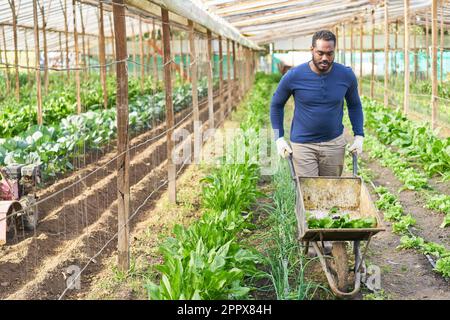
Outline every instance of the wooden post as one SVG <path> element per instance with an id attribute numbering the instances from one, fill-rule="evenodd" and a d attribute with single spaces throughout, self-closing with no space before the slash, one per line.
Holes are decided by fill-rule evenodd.
<path id="1" fill-rule="evenodd" d="M 238 91 L 239 93 L 239 97 L 240 101 L 242 99 L 244 90 L 243 85 L 243 66 L 242 59 L 243 51 L 242 46 L 239 42 L 238 44 L 238 51 L 237 55 L 238 59 L 238 80 L 239 89 Z"/>
<path id="2" fill-rule="evenodd" d="M 116 103 L 117 109 L 117 146 L 118 150 L 117 167 L 117 186 L 118 208 L 118 267 L 120 271 L 124 272 L 129 269 L 129 226 L 128 222 L 130 207 L 129 163 L 129 154 L 128 147 L 129 143 L 128 120 L 128 88 L 127 53 L 126 27 L 125 16 L 125 9 L 123 0 L 113 0 L 113 11 L 115 34 L 116 38 L 115 43 L 118 62 L 116 66 L 117 74 L 117 99 Z"/>
<path id="3" fill-rule="evenodd" d="M 233 39 L 232 45 L 233 63 L 233 90 L 234 92 L 238 91 L 238 88 L 236 88 L 237 83 L 236 78 L 237 59 L 236 54 L 236 44 L 234 40 Z M 239 95 L 237 95 L 237 98 L 239 98 Z"/>
<path id="4" fill-rule="evenodd" d="M 36 78 L 37 100 L 37 121 L 38 125 L 43 125 L 42 104 L 41 86 L 40 71 L 40 59 L 39 36 L 37 6 L 36 1 L 33 1 L 33 10 L 34 32 L 35 54 L 35 74 Z"/>
<path id="5" fill-rule="evenodd" d="M 113 62 L 111 66 L 110 71 L 112 73 L 114 73 L 116 69 L 116 65 L 118 60 L 116 55 L 115 44 L 115 33 L 114 28 L 112 22 L 111 14 L 108 14 L 108 17 L 111 29 L 110 32 L 111 32 L 110 37 L 111 35 L 112 53 L 112 58 Z"/>
<path id="6" fill-rule="evenodd" d="M 151 52 L 152 45 L 151 38 L 150 33 L 151 35 L 150 24 L 148 23 L 146 23 L 148 37 L 144 43 L 145 44 L 147 49 L 146 52 L 146 71 L 147 77 L 150 76 L 151 72 L 152 57 Z"/>
<path id="7" fill-rule="evenodd" d="M 426 17 L 426 21 L 425 19 L 426 25 L 426 29 L 425 27 L 426 33 L 426 38 L 425 36 L 426 41 L 425 42 L 425 48 L 426 60 L 427 70 L 426 79 L 429 79 L 430 72 L 429 55 L 429 27 L 428 12 L 426 11 L 425 15 Z"/>
<path id="8" fill-rule="evenodd" d="M 231 97 L 232 88 L 231 81 L 231 71 L 230 69 L 231 65 L 230 46 L 230 41 L 227 37 L 227 93 L 228 91 L 227 105 L 228 113 L 230 113 L 232 108 Z"/>
<path id="9" fill-rule="evenodd" d="M 42 20 L 42 33 L 43 37 L 44 63 L 44 91 L 46 95 L 48 92 L 49 79 L 48 72 L 48 55 L 47 44 L 46 25 L 47 23 L 45 17 L 45 12 L 43 4 L 40 8 Z"/>
<path id="10" fill-rule="evenodd" d="M 68 26 L 67 7 L 67 0 L 65 0 L 64 4 L 65 4 L 63 11 L 64 19 L 64 25 L 65 39 L 66 59 L 67 77 L 69 81 L 70 77 L 70 72 L 69 67 L 70 69 L 69 50 L 69 46 L 68 41 L 69 43 L 68 37 L 69 39 L 68 30 Z"/>
<path id="11" fill-rule="evenodd" d="M 352 70 L 356 69 L 354 67 L 354 28 L 353 19 L 350 23 L 350 36 L 351 34 L 350 41 L 350 61 Z"/>
<path id="12" fill-rule="evenodd" d="M 88 78 L 91 72 L 90 67 L 90 59 L 91 55 L 90 46 L 90 37 L 88 37 L 87 40 L 87 66 Z"/>
<path id="13" fill-rule="evenodd" d="M 197 69 L 197 59 L 195 43 L 194 22 L 188 19 L 189 35 L 189 45 L 191 61 L 190 66 L 190 74 L 192 85 L 192 92 L 193 114 L 193 121 L 198 123 L 200 121 L 199 114 L 198 98 Z"/>
<path id="14" fill-rule="evenodd" d="M 214 121 L 214 117 L 213 94 L 213 74 L 212 57 L 213 59 L 212 52 L 212 34 L 210 30 L 208 28 L 207 33 L 207 51 L 208 67 L 207 71 L 208 91 L 208 99 L 209 121 L 209 128 L 212 128 L 211 129 L 215 127 Z"/>
<path id="15" fill-rule="evenodd" d="M 250 62 L 249 51 L 247 47 L 246 49 L 245 47 L 244 52 L 245 69 L 244 76 L 245 88 L 245 92 L 247 92 L 249 88 L 249 67 Z"/>
<path id="16" fill-rule="evenodd" d="M 23 29 L 24 33 L 25 49 L 26 57 L 27 75 L 27 80 L 29 85 L 31 82 L 30 64 L 29 57 L 29 52 L 27 36 L 27 29 Z"/>
<path id="17" fill-rule="evenodd" d="M 387 0 L 385 0 L 384 3 L 384 22 L 385 40 L 384 47 L 385 61 L 384 88 L 384 106 L 387 107 L 389 99 L 388 100 L 389 94 L 388 96 L 389 86 L 389 25 L 388 8 L 388 4 Z"/>
<path id="18" fill-rule="evenodd" d="M 201 124 L 199 115 L 198 92 L 198 67 L 196 50 L 195 39 L 195 35 L 194 24 L 192 20 L 188 20 L 189 52 L 190 59 L 189 70 L 192 87 L 192 89 L 193 119 L 192 117 L 193 122 L 194 144 L 194 150 L 192 159 L 195 164 L 199 163 L 200 150 L 201 138 L 200 140 L 201 134 L 200 130 Z"/>
<path id="19" fill-rule="evenodd" d="M 20 89 L 19 74 L 19 67 L 18 54 L 17 33 L 17 16 L 16 12 L 15 1 L 13 0 L 9 0 L 10 7 L 11 7 L 13 22 L 13 33 L 14 49 L 14 53 L 15 75 L 15 93 L 16 101 L 19 102 L 20 98 Z"/>
<path id="20" fill-rule="evenodd" d="M 240 78 L 239 76 L 240 81 L 241 95 L 239 95 L 243 98 L 246 90 L 245 85 L 245 49 L 241 43 L 240 48 Z"/>
<path id="21" fill-rule="evenodd" d="M 2 55 L 2 48 L 0 44 L 0 61 L 3 60 Z M 7 66 L 5 64 L 6 62 L 1 63 L 4 65 L 5 65 L 4 72 L 5 70 L 5 81 L 6 79 L 6 72 L 7 68 L 6 70 Z M 2 93 L 2 97 L 6 96 L 9 93 L 7 92 L 3 93 L 2 91 L 1 95 Z M 3 25 L 1 28 L 3 29 Z M 6 51 L 5 54 L 6 56 Z"/>
<path id="22" fill-rule="evenodd" d="M 142 19 L 143 18 L 139 17 L 139 39 L 140 59 L 140 90 L 142 95 L 144 92 L 144 84 L 145 74 L 145 70 L 144 65 L 145 67 L 144 54 L 143 38 L 142 29 Z"/>
<path id="23" fill-rule="evenodd" d="M 248 48 L 246 48 L 246 69 L 246 83 L 247 81 L 246 87 L 246 91 L 248 91 L 250 89 L 251 85 L 251 59 L 252 55 L 251 54 L 251 50 Z"/>
<path id="24" fill-rule="evenodd" d="M 416 25 L 414 25 L 413 32 L 413 47 L 414 61 L 413 59 L 414 65 L 414 70 L 413 77 L 415 83 L 417 80 L 418 69 L 418 65 L 417 46 L 417 40 L 416 42 L 417 34 L 417 30 Z M 414 18 L 416 17 L 415 15 Z M 414 20 L 415 22 L 415 19 Z"/>
<path id="25" fill-rule="evenodd" d="M 359 95 L 362 95 L 363 85 L 363 19 L 361 16 L 360 21 L 360 46 L 359 44 L 360 50 L 360 56 L 359 77 Z"/>
<path id="26" fill-rule="evenodd" d="M 60 59 L 61 64 L 60 68 L 62 68 L 64 63 L 64 53 L 62 43 L 62 34 L 63 33 L 59 32 L 59 41 Z M 63 72 L 59 72 L 59 75 L 61 78 L 62 81 L 64 77 L 64 73 Z M 26 33 L 25 35 L 25 42 L 26 40 Z"/>
<path id="27" fill-rule="evenodd" d="M 77 99 L 77 112 L 79 115 L 82 111 L 81 107 L 80 86 L 80 81 L 79 60 L 79 55 L 78 40 L 78 36 L 76 18 L 76 4 L 75 0 L 72 0 L 73 18 L 73 31 L 74 35 L 75 53 L 75 65 L 76 69 L 75 74 L 76 83 Z"/>
<path id="28" fill-rule="evenodd" d="M 136 55 L 136 49 L 135 36 L 134 19 L 133 19 L 130 24 L 131 24 L 131 28 L 132 32 L 131 39 L 132 50 L 133 60 L 133 75 L 136 79 L 137 78 L 137 74 Z"/>
<path id="29" fill-rule="evenodd" d="M 219 92 L 220 98 L 219 96 L 220 101 L 221 119 L 223 119 L 225 114 L 223 109 L 224 105 L 224 84 L 223 63 L 223 51 L 222 42 L 222 38 L 219 34 L 218 38 L 219 50 Z"/>
<path id="30" fill-rule="evenodd" d="M 375 43 L 375 27 L 374 10 L 372 10 L 371 15 L 371 26 L 372 30 L 371 39 L 371 76 L 370 95 L 371 99 L 374 99 L 374 91 L 375 75 L 374 71 L 375 65 L 375 47 L 374 49 Z"/>
<path id="31" fill-rule="evenodd" d="M 182 36 L 181 31 L 179 36 L 180 54 L 180 76 L 182 84 L 184 82 L 185 74 L 184 70 L 183 51 L 183 45 Z"/>
<path id="32" fill-rule="evenodd" d="M 242 46 L 241 47 L 241 57 L 242 71 L 241 75 L 242 79 L 242 81 L 243 97 L 247 89 L 247 74 L 246 76 L 247 68 L 247 62 L 248 62 L 246 54 L 247 54 L 246 48 Z"/>
<path id="33" fill-rule="evenodd" d="M 339 27 L 337 26 L 335 26 L 335 38 L 336 36 L 335 50 L 338 63 L 339 61 L 340 63 L 339 44 Z M 272 73 L 272 68 L 271 71 Z"/>
<path id="34" fill-rule="evenodd" d="M 431 64 L 432 66 L 432 83 L 431 112 L 431 123 L 433 129 L 437 127 L 438 121 L 437 122 L 438 116 L 438 103 L 437 99 L 438 93 L 438 89 L 437 66 L 437 55 L 438 35 L 438 31 L 437 18 L 438 20 L 437 7 L 438 5 L 437 0 L 432 0 L 432 60 Z"/>
<path id="35" fill-rule="evenodd" d="M 409 59 L 409 4 L 409 0 L 404 0 L 404 57 L 405 71 L 404 84 L 404 111 L 405 116 L 409 111 L 409 87 L 410 83 L 409 78 L 410 78 Z"/>
<path id="36" fill-rule="evenodd" d="M 6 38 L 4 28 L 4 26 L 2 26 L 3 47 L 4 51 L 5 62 L 6 70 L 5 69 L 6 76 L 6 89 L 8 96 L 9 94 L 11 89 L 10 86 L 10 82 L 9 65 L 7 53 Z"/>
<path id="37" fill-rule="evenodd" d="M 100 72 L 100 76 L 103 94 L 103 100 L 104 108 L 107 109 L 108 105 L 108 97 L 106 79 L 107 75 L 106 74 L 107 68 L 106 68 L 105 45 L 104 21 L 103 8 L 103 4 L 101 1 L 99 4 L 99 15 L 98 19 L 99 29 L 99 39 L 98 37 L 99 45 L 98 43 L 99 49 L 99 56 Z"/>
<path id="38" fill-rule="evenodd" d="M 444 52 L 444 6 L 444 0 L 441 0 L 441 11 L 440 30 L 440 58 L 441 56 L 440 63 L 440 81 L 442 85 L 444 78 L 443 70 Z"/>
<path id="39" fill-rule="evenodd" d="M 397 74 L 397 67 L 398 69 L 397 63 L 397 59 L 398 45 L 398 41 L 399 25 L 399 21 L 397 18 L 396 23 L 395 31 L 394 44 L 394 74 Z"/>
<path id="40" fill-rule="evenodd" d="M 172 203 L 176 203 L 176 166 L 173 162 L 173 158 L 172 158 L 174 147 L 174 142 L 172 138 L 174 123 L 173 105 L 172 96 L 172 67 L 171 58 L 170 37 L 169 14 L 166 9 L 161 8 L 162 20 L 162 30 L 164 54 L 164 82 L 166 95 L 166 114 L 167 136 L 167 150 L 168 172 L 168 176 L 169 186 L 168 184 L 169 200 Z"/>
<path id="41" fill-rule="evenodd" d="M 87 64 L 86 55 L 85 33 L 85 26 L 83 16 L 82 6 L 80 2 L 79 8 L 80 18 L 80 19 L 82 31 L 82 45 L 83 59 L 84 73 L 83 73 L 85 81 L 87 79 L 87 75 L 86 68 Z"/>
<path id="42" fill-rule="evenodd" d="M 156 49 L 154 47 L 153 50 L 153 66 L 154 78 L 155 92 L 157 89 L 157 85 L 159 81 L 158 68 L 158 54 Z M 152 40 L 156 47 L 156 34 L 155 19 L 153 19 L 152 34 Z"/>
<path id="43" fill-rule="evenodd" d="M 343 54 L 342 52 L 343 57 L 342 62 L 343 60 L 343 65 L 346 65 L 346 40 L 345 36 L 346 38 L 345 27 L 345 21 L 342 26 L 343 32 Z"/>

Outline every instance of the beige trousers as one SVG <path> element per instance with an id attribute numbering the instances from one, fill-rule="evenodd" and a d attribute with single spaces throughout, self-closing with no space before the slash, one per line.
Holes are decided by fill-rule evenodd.
<path id="1" fill-rule="evenodd" d="M 336 138 L 327 142 L 313 143 L 297 143 L 291 142 L 291 146 L 293 151 L 293 162 L 295 171 L 298 176 L 341 176 L 343 169 L 344 163 L 345 147 L 347 142 L 343 134 Z"/>

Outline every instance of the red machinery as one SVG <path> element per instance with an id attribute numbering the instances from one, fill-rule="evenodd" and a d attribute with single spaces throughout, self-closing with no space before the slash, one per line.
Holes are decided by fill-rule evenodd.
<path id="1" fill-rule="evenodd" d="M 27 231 L 34 230 L 37 224 L 38 219 L 38 215 L 35 203 L 36 203 L 35 189 L 36 185 L 40 183 L 41 176 L 40 171 L 40 166 L 33 164 L 29 165 L 13 164 L 0 169 L 0 245 L 16 242 L 18 237 L 19 231 Z"/>

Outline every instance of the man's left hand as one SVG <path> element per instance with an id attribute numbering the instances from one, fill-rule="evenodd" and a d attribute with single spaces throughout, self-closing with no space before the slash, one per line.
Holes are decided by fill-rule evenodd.
<path id="1" fill-rule="evenodd" d="M 358 156 L 359 155 L 362 154 L 363 150 L 363 142 L 364 138 L 365 137 L 356 135 L 354 138 L 354 140 L 353 144 L 349 147 L 349 151 L 352 152 L 356 152 Z"/>

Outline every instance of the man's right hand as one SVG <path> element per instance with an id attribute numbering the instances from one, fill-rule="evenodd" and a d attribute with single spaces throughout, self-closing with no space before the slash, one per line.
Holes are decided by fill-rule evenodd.
<path id="1" fill-rule="evenodd" d="M 292 149 L 291 148 L 284 138 L 285 137 L 281 137 L 276 140 L 276 144 L 278 153 L 281 157 L 286 158 L 290 152 L 291 153 L 292 153 Z"/>

